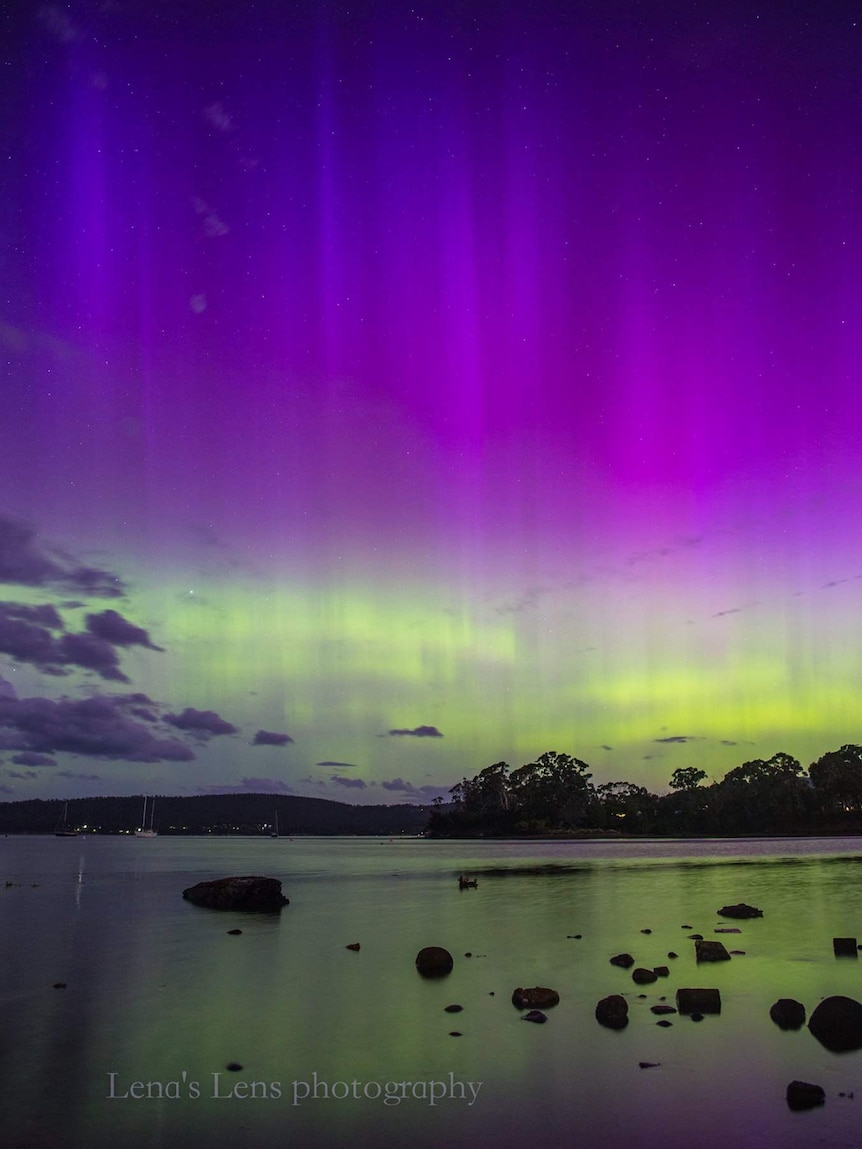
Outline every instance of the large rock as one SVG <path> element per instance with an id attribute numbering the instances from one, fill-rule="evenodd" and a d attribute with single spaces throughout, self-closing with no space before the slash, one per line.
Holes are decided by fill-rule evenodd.
<path id="1" fill-rule="evenodd" d="M 786 1094 L 787 1105 L 793 1110 L 804 1110 L 825 1104 L 825 1092 L 821 1086 L 796 1080 L 788 1084 Z"/>
<path id="2" fill-rule="evenodd" d="M 560 998 L 558 992 L 550 988 L 544 987 L 538 987 L 524 988 L 520 987 L 515 989 L 512 995 L 512 1004 L 519 1009 L 543 1009 L 555 1006 L 559 1003 Z"/>
<path id="3" fill-rule="evenodd" d="M 835 937 L 833 940 L 833 951 L 835 956 L 846 956 L 854 958 L 858 958 L 857 942 L 855 937 Z"/>
<path id="4" fill-rule="evenodd" d="M 201 882 L 183 891 L 183 898 L 196 905 L 219 910 L 234 910 L 254 912 L 276 912 L 289 903 L 281 891 L 281 881 L 273 878 L 257 876 L 239 876 Z"/>
<path id="5" fill-rule="evenodd" d="M 820 1002 L 812 1014 L 807 1027 L 813 1035 L 824 1047 L 833 1052 L 843 1052 L 862 1048 L 862 1005 L 854 999 L 838 995 L 829 997 Z"/>
<path id="6" fill-rule="evenodd" d="M 628 1004 L 622 995 L 614 994 L 599 1000 L 595 1010 L 596 1020 L 602 1025 L 610 1029 L 620 1030 L 626 1027 L 628 1023 Z"/>
<path id="7" fill-rule="evenodd" d="M 712 962 L 730 960 L 730 955 L 722 942 L 711 940 L 698 940 L 695 942 L 696 952 L 696 958 L 697 962 Z"/>
<path id="8" fill-rule="evenodd" d="M 451 953 L 442 947 L 432 946 L 421 949 L 415 959 L 416 968 L 421 975 L 428 978 L 445 976 L 451 972 L 454 962 Z"/>
<path id="9" fill-rule="evenodd" d="M 721 1002 L 719 990 L 715 988 L 679 988 L 676 993 L 676 1003 L 680 1014 L 690 1015 L 694 1013 L 701 1014 L 721 1012 Z"/>
<path id="10" fill-rule="evenodd" d="M 770 1009 L 770 1016 L 774 1023 L 784 1030 L 797 1030 L 805 1023 L 806 1013 L 804 1005 L 794 999 L 778 999 Z"/>
<path id="11" fill-rule="evenodd" d="M 742 903 L 737 903 L 739 904 L 724 906 L 716 912 L 720 916 L 738 919 L 749 919 L 763 916 L 763 911 L 752 906 Z"/>

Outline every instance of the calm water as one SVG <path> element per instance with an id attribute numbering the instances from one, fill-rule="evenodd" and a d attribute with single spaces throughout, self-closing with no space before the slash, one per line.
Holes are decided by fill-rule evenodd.
<path id="1" fill-rule="evenodd" d="M 852 1146 L 862 1145 L 862 1052 L 830 1054 L 805 1030 L 783 1033 L 768 1019 L 769 1006 L 779 997 L 797 997 L 810 1013 L 821 997 L 839 993 L 862 1000 L 862 962 L 832 957 L 832 936 L 862 936 L 862 844 L 852 840 L 500 844 L 367 839 L 60 839 L 0 838 L 0 1128 L 4 1145 L 62 1149 L 332 1146 L 571 1146 L 606 1149 Z M 203 911 L 181 900 L 181 889 L 203 879 L 249 872 L 279 877 L 292 904 L 276 917 Z M 698 1023 L 673 1015 L 671 1028 L 659 1028 L 648 1007 L 682 986 L 717 986 L 722 992 L 723 1012 Z M 544 1026 L 525 1023 L 509 999 L 515 986 L 554 986 L 562 998 Z M 712 937 L 721 925 L 741 928 L 725 944 L 746 951 L 729 962 L 696 966 L 690 932 Z M 443 945 L 456 957 L 453 972 L 443 980 L 425 981 L 414 971 L 415 954 L 425 945 Z M 622 1033 L 603 1029 L 593 1019 L 597 999 L 616 991 L 628 994 L 631 1024 Z M 792 1114 L 783 1097 L 793 1078 L 818 1082 L 828 1093 L 823 1109 Z M 669 964 L 672 976 L 642 989 L 607 959 L 623 950 L 641 965 Z M 716 908 L 742 900 L 761 907 L 763 920 L 722 923 Z M 478 890 L 458 891 L 458 873 L 478 877 Z"/>

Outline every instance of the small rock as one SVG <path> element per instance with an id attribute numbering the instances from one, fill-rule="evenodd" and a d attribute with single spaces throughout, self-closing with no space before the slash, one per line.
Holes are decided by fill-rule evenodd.
<path id="1" fill-rule="evenodd" d="M 415 965 L 421 976 L 428 978 L 444 976 L 450 973 L 454 964 L 452 956 L 445 948 L 434 946 L 421 949 L 415 958 Z"/>
<path id="2" fill-rule="evenodd" d="M 459 1004 L 452 1004 L 445 1007 L 445 1012 L 454 1013 L 461 1012 L 464 1008 Z"/>
<path id="3" fill-rule="evenodd" d="M 634 959 L 629 953 L 624 953 L 613 956 L 610 960 L 610 964 L 626 969 L 630 968 L 634 963 Z"/>
<path id="4" fill-rule="evenodd" d="M 226 931 L 228 935 L 236 936 L 242 934 L 242 929 L 237 928 Z"/>
<path id="5" fill-rule="evenodd" d="M 58 989 L 63 989 L 67 988 L 67 983 L 63 982 L 58 982 L 53 984 L 53 988 Z"/>
<path id="6" fill-rule="evenodd" d="M 731 956 L 745 956 L 746 951 L 735 949 L 730 951 Z"/>
<path id="7" fill-rule="evenodd" d="M 671 1027 L 673 1023 L 671 1021 L 664 1019 L 657 1021 L 656 1025 L 660 1027 Z"/>
<path id="8" fill-rule="evenodd" d="M 674 959 L 678 958 L 678 954 L 677 953 L 673 951 L 669 951 L 667 955 L 668 959 Z"/>
<path id="9" fill-rule="evenodd" d="M 679 1011 L 674 1006 L 658 1004 L 650 1007 L 651 1012 L 656 1015 L 675 1014 Z"/>
<path id="10" fill-rule="evenodd" d="M 793 1081 L 787 1087 L 786 1098 L 789 1108 L 793 1110 L 804 1110 L 825 1104 L 825 1092 L 821 1086 L 807 1082 Z"/>
<path id="11" fill-rule="evenodd" d="M 656 1063 L 641 1061 L 639 1064 L 639 1068 L 644 1069 L 650 1068 L 659 1067 L 661 1063 Z"/>
<path id="12" fill-rule="evenodd" d="M 693 927 L 689 924 L 685 924 L 680 927 L 683 929 L 692 929 Z"/>
<path id="13" fill-rule="evenodd" d="M 519 988 L 512 993 L 512 1004 L 519 1009 L 533 1009 L 548 1008 L 558 1005 L 560 998 L 558 992 L 546 987 Z"/>
<path id="14" fill-rule="evenodd" d="M 599 1000 L 595 1010 L 595 1017 L 599 1024 L 611 1029 L 620 1030 L 626 1027 L 628 1023 L 628 1004 L 622 995 L 614 994 Z"/>
<path id="15" fill-rule="evenodd" d="M 657 975 L 652 969 L 648 969 L 643 967 L 638 967 L 632 973 L 632 980 L 637 984 L 651 984 L 657 980 Z"/>
<path id="16" fill-rule="evenodd" d="M 689 934 L 689 938 L 696 941 L 703 940 L 703 934 L 695 933 L 690 935 Z"/>
<path id="17" fill-rule="evenodd" d="M 571 939 L 580 940 L 582 937 L 581 933 L 576 935 L 567 935 L 567 939 Z"/>
<path id="18" fill-rule="evenodd" d="M 647 929 L 642 929 L 640 932 L 643 934 L 651 934 L 652 932 L 653 931 L 649 928 L 645 928 Z"/>
<path id="19" fill-rule="evenodd" d="M 740 934 L 741 932 L 740 928 L 736 927 L 719 927 L 714 930 L 715 933 L 720 934 Z"/>
<path id="20" fill-rule="evenodd" d="M 697 962 L 712 962 L 730 960 L 730 955 L 722 942 L 716 941 L 697 940 L 696 943 L 696 958 Z"/>
<path id="21" fill-rule="evenodd" d="M 843 1052 L 862 1048 L 862 1004 L 855 1000 L 844 996 L 837 995 L 828 997 L 819 1003 L 813 1012 L 808 1023 L 809 1031 L 824 1047 L 832 1052 Z"/>
<path id="22" fill-rule="evenodd" d="M 472 958 L 473 954 L 472 955 L 472 951 L 466 951 L 464 955 L 465 958 Z"/>
<path id="23" fill-rule="evenodd" d="M 347 944 L 345 948 L 351 951 L 356 952 L 360 951 L 361 947 L 360 943 L 356 942 L 358 943 L 353 943 Z"/>
<path id="24" fill-rule="evenodd" d="M 448 1036 L 457 1037 L 463 1036 L 462 1032 L 458 1031 L 450 1031 Z"/>
<path id="25" fill-rule="evenodd" d="M 846 956 L 856 958 L 858 957 L 857 942 L 855 937 L 837 937 L 833 939 L 833 951 L 835 956 Z"/>
<path id="26" fill-rule="evenodd" d="M 544 1024 L 548 1019 L 546 1015 L 541 1010 L 533 1009 L 524 1015 L 521 1019 L 522 1020 L 539 1024 Z"/>
<path id="27" fill-rule="evenodd" d="M 795 1030 L 801 1028 L 805 1022 L 806 1014 L 805 1007 L 799 1002 L 793 999 L 780 999 L 771 1006 L 769 1013 L 773 1022 L 783 1030 Z"/>
<path id="28" fill-rule="evenodd" d="M 695 1013 L 690 1014 L 690 1020 L 694 1022 L 700 1022 L 704 1019 L 704 1015 L 698 1012 L 693 1012 Z"/>
<path id="29" fill-rule="evenodd" d="M 232 1061 L 227 1064 L 226 1067 L 227 1071 L 236 1072 L 242 1071 L 243 1067 L 240 1063 Z"/>
<path id="30" fill-rule="evenodd" d="M 742 903 L 725 906 L 717 911 L 718 916 L 728 917 L 738 919 L 749 919 L 763 916 L 763 911 L 752 906 Z"/>
<path id="31" fill-rule="evenodd" d="M 668 977 L 670 972 L 669 967 L 665 966 L 658 966 L 653 968 L 653 972 L 659 977 Z"/>

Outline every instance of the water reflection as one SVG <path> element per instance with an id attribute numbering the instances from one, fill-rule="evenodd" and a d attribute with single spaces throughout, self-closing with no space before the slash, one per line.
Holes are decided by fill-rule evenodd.
<path id="1" fill-rule="evenodd" d="M 789 842 L 717 844 L 645 843 L 640 854 L 634 844 L 449 843 L 304 840 L 278 850 L 257 840 L 164 840 L 86 840 L 77 857 L 58 853 L 52 840 L 4 840 L 3 869 L 16 884 L 0 891 L 0 952 L 6 976 L 0 990 L 4 1035 L 0 1050 L 11 1143 L 80 1147 L 261 1145 L 454 1145 L 642 1147 L 704 1145 L 840 1145 L 858 1142 L 852 1102 L 838 1094 L 862 1090 L 860 1054 L 829 1054 L 804 1030 L 784 1033 L 769 1020 L 768 1009 L 778 997 L 796 997 L 810 1012 L 822 996 L 839 993 L 862 1000 L 859 963 L 836 960 L 831 939 L 862 931 L 857 842 L 803 843 L 797 856 Z M 408 1100 L 387 1106 L 363 1096 L 288 1101 L 290 1083 L 310 1078 L 333 1082 L 430 1081 L 447 1076 L 484 1083 L 473 1107 Z M 258 872 L 280 877 L 292 902 L 279 916 L 252 917 L 208 912 L 183 902 L 180 890 L 207 877 Z M 716 909 L 741 900 L 764 909 L 764 918 L 732 923 L 742 931 L 725 939 L 745 955 L 708 967 L 696 964 L 690 932 L 709 937 L 728 925 Z M 676 988 L 709 984 L 722 992 L 722 1013 L 699 1024 L 675 1016 L 661 1029 L 649 1006 L 674 999 Z M 562 998 L 544 1026 L 527 1025 L 509 1000 L 515 986 L 552 985 Z M 212 1096 L 213 1076 L 234 1060 L 244 1067 L 236 1080 L 282 1084 L 283 1096 Z M 119 1083 L 196 1081 L 201 1096 L 109 1098 L 108 1075 Z M 795 1077 L 821 1083 L 828 1102 L 818 1113 L 789 1113 L 783 1091 Z M 425 945 L 444 945 L 456 959 L 450 977 L 428 983 L 415 974 L 414 955 Z M 622 1034 L 601 1029 L 593 1019 L 596 1001 L 610 993 L 626 994 L 631 1022 Z M 670 977 L 640 988 L 608 958 L 628 950 L 640 966 L 670 965 Z M 481 878 L 477 890 L 458 891 L 457 874 Z"/>

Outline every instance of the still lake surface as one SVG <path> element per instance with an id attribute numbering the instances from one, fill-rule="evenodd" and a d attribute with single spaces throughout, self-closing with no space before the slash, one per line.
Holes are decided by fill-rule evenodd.
<path id="1" fill-rule="evenodd" d="M 862 1146 L 862 1051 L 830 1054 L 807 1031 L 779 1031 L 767 1012 L 779 997 L 797 998 L 810 1014 L 822 997 L 839 993 L 862 1001 L 862 961 L 833 957 L 833 936 L 862 936 L 862 842 L 854 839 L 591 842 L 435 842 L 413 839 L 0 838 L 0 1127 L 3 1145 L 32 1149 L 284 1147 L 568 1146 L 601 1149 Z M 182 900 L 183 887 L 232 873 L 279 877 L 291 904 L 278 916 L 205 911 Z M 723 1011 L 698 1023 L 673 1014 L 664 1029 L 649 1009 L 684 986 L 719 987 Z M 510 1001 L 514 988 L 552 986 L 562 997 L 544 1025 L 526 1023 Z M 785 1102 L 786 1085 L 795 1078 L 822 1084 L 828 1099 L 821 1109 L 791 1113 Z M 420 947 L 442 945 L 454 955 L 454 970 L 444 979 L 423 980 L 413 965 Z M 598 999 L 614 992 L 627 994 L 630 1022 L 621 1033 L 601 1028 L 593 1015 Z M 624 950 L 642 966 L 670 965 L 670 976 L 643 988 L 608 960 Z M 695 964 L 693 931 L 746 952 L 728 962 Z M 763 919 L 735 922 L 717 918 L 716 909 L 742 900 L 763 909 Z M 458 891 L 459 873 L 478 878 L 478 889 Z"/>

